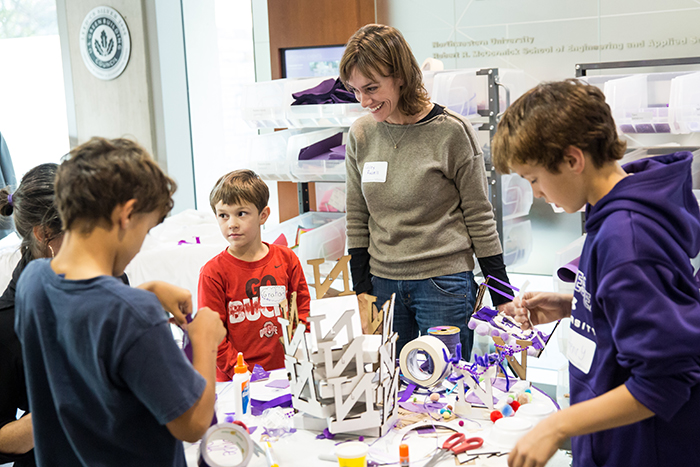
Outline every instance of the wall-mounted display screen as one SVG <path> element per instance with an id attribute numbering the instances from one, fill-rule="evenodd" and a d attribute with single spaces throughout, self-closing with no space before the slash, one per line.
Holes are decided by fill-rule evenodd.
<path id="1" fill-rule="evenodd" d="M 346 45 L 336 45 L 332 46 L 310 47 L 281 49 L 282 59 L 282 69 L 283 77 L 288 78 L 299 78 L 319 76 L 330 76 L 339 74 L 339 64 Z"/>

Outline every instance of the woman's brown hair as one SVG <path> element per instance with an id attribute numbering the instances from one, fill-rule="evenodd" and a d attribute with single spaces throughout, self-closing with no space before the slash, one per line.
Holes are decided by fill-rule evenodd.
<path id="1" fill-rule="evenodd" d="M 421 70 L 407 42 L 398 30 L 390 26 L 375 24 L 368 24 L 357 31 L 349 40 L 340 63 L 340 79 L 350 91 L 347 82 L 353 71 L 358 71 L 366 77 L 374 80 L 376 75 L 391 77 L 404 83 L 400 90 L 400 96 L 398 108 L 403 114 L 410 116 L 418 114 L 430 104 L 428 94 L 423 85 Z"/>

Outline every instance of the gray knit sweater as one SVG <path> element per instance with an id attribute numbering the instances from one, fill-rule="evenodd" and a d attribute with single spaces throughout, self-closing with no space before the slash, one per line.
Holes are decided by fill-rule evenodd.
<path id="1" fill-rule="evenodd" d="M 491 204 L 488 199 L 484 159 L 475 133 L 469 121 L 445 108 L 445 113 L 414 125 L 398 125 L 376 122 L 371 115 L 363 116 L 351 126 L 347 143 L 346 165 L 347 181 L 347 230 L 348 248 L 369 248 L 371 275 L 394 280 L 415 280 L 474 270 L 473 254 L 480 258 L 502 254 Z M 362 180 L 366 163 L 386 162 L 386 182 Z M 382 179 L 382 164 L 370 164 L 378 174 L 373 179 Z"/>

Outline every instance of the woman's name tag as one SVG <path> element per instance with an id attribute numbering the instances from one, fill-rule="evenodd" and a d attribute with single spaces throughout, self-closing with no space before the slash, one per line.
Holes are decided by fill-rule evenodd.
<path id="1" fill-rule="evenodd" d="M 387 172 L 388 168 L 388 162 L 384 161 L 378 162 L 368 162 L 364 164 L 362 175 L 362 183 L 376 182 L 383 183 L 386 181 Z"/>

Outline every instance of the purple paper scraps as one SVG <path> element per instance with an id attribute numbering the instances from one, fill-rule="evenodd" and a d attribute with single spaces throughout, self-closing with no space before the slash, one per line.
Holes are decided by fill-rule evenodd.
<path id="1" fill-rule="evenodd" d="M 278 380 L 273 380 L 264 385 L 267 387 L 276 388 L 280 389 L 284 389 L 290 387 L 290 382 L 286 379 L 276 379 Z"/>
<path id="2" fill-rule="evenodd" d="M 264 370 L 262 366 L 256 364 L 253 369 L 250 380 L 250 382 L 253 382 L 265 380 L 269 379 L 269 377 L 270 373 Z"/>
<path id="3" fill-rule="evenodd" d="M 438 411 L 443 408 L 447 405 L 446 403 L 436 402 L 419 403 L 409 402 L 399 402 L 399 406 L 408 411 L 415 413 L 432 413 Z"/>
<path id="4" fill-rule="evenodd" d="M 399 402 L 404 402 L 408 400 L 414 392 L 417 386 L 413 383 L 409 383 L 405 390 L 401 393 L 400 392 L 399 398 L 400 396 Z"/>
<path id="5" fill-rule="evenodd" d="M 255 416 L 261 415 L 266 409 L 274 407 L 292 407 L 292 399 L 291 394 L 285 394 L 281 396 L 276 398 L 269 401 L 262 401 L 254 399 L 251 399 L 251 414 Z"/>
<path id="6" fill-rule="evenodd" d="M 579 262 L 581 257 L 577 257 L 563 266 L 557 270 L 557 275 L 560 280 L 564 282 L 571 283 L 575 281 L 578 270 Z"/>
<path id="7" fill-rule="evenodd" d="M 329 433 L 331 432 L 327 429 L 329 428 L 324 428 L 323 432 L 316 436 L 316 439 L 331 439 L 331 440 L 335 438 L 335 434 Z"/>

